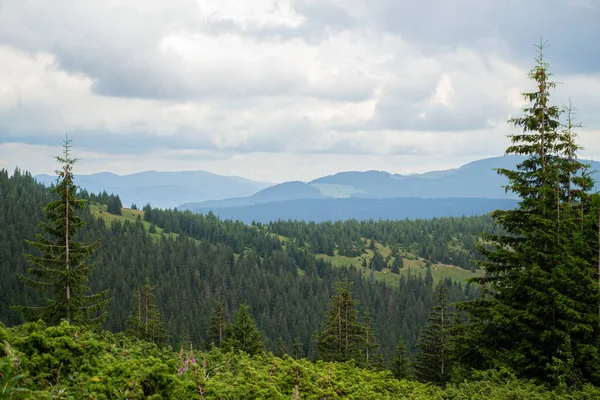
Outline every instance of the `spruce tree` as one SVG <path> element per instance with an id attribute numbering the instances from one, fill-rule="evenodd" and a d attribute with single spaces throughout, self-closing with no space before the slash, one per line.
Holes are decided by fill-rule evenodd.
<path id="1" fill-rule="evenodd" d="M 414 368 L 416 377 L 421 381 L 437 384 L 443 384 L 448 380 L 450 369 L 449 361 L 447 352 L 449 339 L 449 323 L 446 301 L 445 285 L 442 280 L 437 286 L 436 291 L 438 296 L 437 303 L 433 308 L 429 317 L 427 326 L 423 329 L 419 338 L 418 346 L 419 350 L 415 358 Z"/>
<path id="2" fill-rule="evenodd" d="M 115 215 L 122 215 L 122 203 L 119 196 L 117 195 L 111 194 L 108 199 L 107 210 L 108 213 Z"/>
<path id="3" fill-rule="evenodd" d="M 261 339 L 259 331 L 250 313 L 249 307 L 246 303 L 242 303 L 238 311 L 235 322 L 228 326 L 228 332 L 226 346 L 238 351 L 243 351 L 251 355 L 256 355 L 265 349 Z"/>
<path id="4" fill-rule="evenodd" d="M 100 325 L 108 315 L 103 311 L 109 301 L 106 290 L 92 295 L 87 284 L 94 266 L 85 260 L 97 249 L 99 242 L 83 243 L 75 240 L 78 231 L 84 224 L 76 212 L 86 208 L 86 201 L 76 198 L 77 187 L 73 182 L 73 167 L 78 160 L 71 155 L 71 141 L 66 135 L 63 145 L 63 156 L 55 159 L 62 164 L 62 169 L 57 172 L 58 177 L 57 184 L 53 189 L 57 197 L 43 208 L 46 220 L 39 222 L 43 234 L 36 234 L 36 241 L 25 241 L 37 252 L 24 255 L 31 266 L 27 271 L 29 276 L 23 275 L 18 276 L 26 286 L 38 289 L 45 295 L 46 304 L 42 306 L 20 306 L 14 307 L 28 320 L 41 319 L 50 324 L 58 324 L 62 318 L 70 323 L 84 325 Z"/>
<path id="5" fill-rule="evenodd" d="M 364 334 L 363 339 L 363 356 L 361 360 L 357 360 L 359 365 L 369 368 L 381 368 L 383 365 L 383 358 L 379 350 L 379 346 L 376 339 L 372 320 L 369 313 L 366 313 L 364 317 L 364 326 L 363 330 Z"/>
<path id="6" fill-rule="evenodd" d="M 363 325 L 358 321 L 358 312 L 356 308 L 358 301 L 353 299 L 349 283 L 337 283 L 335 287 L 335 294 L 327 318 L 324 329 L 317 336 L 317 345 L 320 358 L 326 361 L 347 361 L 353 359 L 359 361 L 363 359 L 365 330 Z"/>
<path id="7" fill-rule="evenodd" d="M 393 359 L 391 365 L 391 370 L 394 377 L 398 379 L 405 379 L 408 377 L 409 361 L 406 355 L 406 348 L 402 337 L 399 337 L 397 343 Z"/>
<path id="8" fill-rule="evenodd" d="M 522 376 L 546 381 L 554 371 L 551 366 L 567 353 L 573 355 L 573 366 L 585 380 L 600 383 L 600 362 L 598 351 L 600 320 L 598 313 L 600 294 L 597 277 L 597 257 L 598 229 L 597 212 L 589 192 L 593 185 L 586 166 L 577 159 L 576 152 L 579 148 L 574 142 L 573 123 L 569 112 L 566 126 L 560 131 L 560 107 L 550 104 L 550 90 L 555 86 L 543 54 L 544 44 L 540 44 L 537 63 L 528 76 L 535 82 L 536 90 L 522 95 L 531 104 L 523 109 L 524 116 L 509 120 L 523 131 L 509 136 L 512 143 L 505 153 L 527 156 L 514 170 L 501 169 L 497 172 L 509 178 L 506 190 L 515 193 L 520 199 L 518 208 L 511 210 L 497 210 L 491 215 L 507 234 L 486 236 L 478 248 L 487 259 L 479 264 L 486 269 L 486 277 L 471 279 L 484 287 L 482 298 L 463 305 L 470 315 L 471 322 L 469 341 L 477 347 L 482 364 L 470 367 L 508 366 Z"/>
<path id="9" fill-rule="evenodd" d="M 221 302 L 217 302 L 216 306 L 214 310 L 213 314 L 210 319 L 210 325 L 207 334 L 208 339 L 208 343 L 209 343 L 217 347 L 221 347 L 225 339 L 226 325 L 223 306 Z"/>
<path id="10" fill-rule="evenodd" d="M 404 267 L 403 259 L 399 254 L 394 260 L 391 267 L 391 272 L 396 274 L 400 274 L 400 269 Z"/>
<path id="11" fill-rule="evenodd" d="M 293 344 L 293 356 L 295 359 L 299 359 L 304 357 L 304 350 L 302 344 L 299 339 L 300 338 L 296 337 Z"/>
<path id="12" fill-rule="evenodd" d="M 157 306 L 154 301 L 153 287 L 147 284 L 137 289 L 135 307 L 127 322 L 126 334 L 136 337 L 140 339 L 158 344 L 165 344 L 169 341 L 169 336 L 163 323 Z"/>
<path id="13" fill-rule="evenodd" d="M 287 355 L 287 349 L 284 341 L 283 340 L 282 336 L 279 336 L 276 343 L 275 350 L 275 354 L 276 356 L 282 358 L 286 353 Z"/>

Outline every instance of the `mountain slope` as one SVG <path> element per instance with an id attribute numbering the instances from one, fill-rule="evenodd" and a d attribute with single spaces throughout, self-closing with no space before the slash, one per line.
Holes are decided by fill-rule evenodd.
<path id="1" fill-rule="evenodd" d="M 192 210 L 200 208 L 233 207 L 242 207 L 250 205 L 261 204 L 276 201 L 283 201 L 307 199 L 324 199 L 328 196 L 324 196 L 319 189 L 303 182 L 293 181 L 272 186 L 262 190 L 249 197 L 244 197 L 200 202 L 186 203 L 182 204 L 179 208 Z"/>
<path id="2" fill-rule="evenodd" d="M 508 209 L 516 206 L 516 200 L 510 199 L 485 199 L 463 198 L 437 199 L 407 198 L 372 199 L 299 199 L 230 207 L 202 207 L 190 209 L 197 213 L 207 213 L 211 211 L 223 219 L 240 220 L 248 224 L 254 221 L 263 223 L 279 220 L 300 220 L 317 222 L 355 219 L 359 220 L 378 219 L 398 220 L 403 219 L 417 219 L 450 216 L 466 216 L 486 214 L 496 209 Z"/>
<path id="3" fill-rule="evenodd" d="M 455 169 L 440 171 L 433 171 L 421 174 L 407 175 L 392 174 L 381 171 L 370 171 L 362 172 L 356 171 L 340 173 L 319 178 L 310 182 L 311 185 L 318 185 L 327 184 L 351 187 L 357 192 L 350 197 L 379 198 L 402 197 L 444 198 L 464 197 L 477 198 L 515 198 L 510 194 L 506 194 L 502 186 L 506 184 L 506 179 L 495 172 L 493 168 L 513 168 L 521 159 L 517 157 L 508 156 L 480 160 L 467 164 Z"/>

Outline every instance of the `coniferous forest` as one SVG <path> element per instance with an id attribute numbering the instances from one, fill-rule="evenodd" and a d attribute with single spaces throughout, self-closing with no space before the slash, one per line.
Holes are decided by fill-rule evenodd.
<path id="1" fill-rule="evenodd" d="M 492 398 L 543 399 L 565 398 L 580 399 L 600 398 L 600 195 L 593 193 L 589 167 L 579 160 L 573 107 L 553 104 L 551 94 L 556 85 L 540 45 L 537 61 L 529 76 L 536 90 L 522 94 L 527 103 L 521 115 L 510 120 L 514 128 L 506 153 L 526 156 L 515 170 L 497 170 L 509 180 L 507 189 L 521 198 L 517 209 L 499 210 L 488 216 L 408 221 L 355 221 L 315 223 L 296 221 L 245 224 L 216 217 L 150 207 L 123 209 L 119 195 L 78 190 L 75 175 L 77 160 L 69 138 L 65 138 L 57 183 L 49 188 L 37 183 L 28 171 L 0 171 L 0 398 L 108 398 L 199 398 L 391 398 L 450 399 Z M 469 275 L 468 281 L 444 272 L 458 268 Z"/>

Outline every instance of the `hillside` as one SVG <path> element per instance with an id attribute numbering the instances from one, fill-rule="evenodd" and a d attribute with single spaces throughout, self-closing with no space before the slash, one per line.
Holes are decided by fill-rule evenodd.
<path id="1" fill-rule="evenodd" d="M 402 278 L 406 279 L 408 275 L 425 277 L 428 273 L 428 268 L 434 281 L 438 281 L 441 279 L 450 279 L 465 285 L 470 278 L 477 276 L 483 276 L 484 272 L 481 270 L 472 271 L 455 266 L 436 262 L 433 263 L 410 252 L 403 251 L 399 254 L 403 261 L 403 266 L 400 270 L 399 274 L 392 273 L 389 266 L 384 268 L 380 271 L 372 270 L 368 267 L 372 262 L 374 254 L 373 250 L 367 249 L 365 254 L 355 257 L 343 256 L 339 254 L 339 250 L 336 249 L 333 256 L 322 254 L 317 254 L 317 257 L 330 262 L 335 267 L 339 267 L 352 266 L 358 269 L 363 275 L 363 279 L 371 279 L 371 273 L 373 279 L 394 286 L 399 286 Z M 392 264 L 397 257 L 391 257 L 392 249 L 377 242 L 376 247 L 384 258 L 390 257 L 389 263 Z M 363 267 L 363 261 L 366 263 L 367 267 Z"/>
<path id="2" fill-rule="evenodd" d="M 215 207 L 197 207 L 190 205 L 184 205 L 182 209 L 188 209 L 196 213 L 204 213 L 212 212 L 224 219 L 240 220 L 248 224 L 253 221 L 265 223 L 278 220 L 298 220 L 318 222 L 355 219 L 359 220 L 378 219 L 389 219 L 394 220 L 483 215 L 497 209 L 507 209 L 516 207 L 517 201 L 509 199 L 485 199 L 463 198 L 439 199 L 404 198 L 372 199 L 358 198 L 341 198 L 337 199 L 299 199 L 238 206 L 220 207 L 221 202 L 214 202 Z M 228 200 L 221 204 L 230 204 Z"/>
<path id="3" fill-rule="evenodd" d="M 235 198 L 202 202 L 186 203 L 179 206 L 180 209 L 194 209 L 200 205 L 203 207 L 244 207 L 249 205 L 260 204 L 273 201 L 284 201 L 302 199 L 315 199 L 326 198 L 317 188 L 302 182 L 294 181 L 296 182 L 288 182 L 280 184 L 264 189 L 249 197 L 241 198 Z"/>
<path id="4" fill-rule="evenodd" d="M 401 277 L 406 277 L 410 274 L 414 276 L 426 276 L 428 264 L 434 281 L 448 278 L 454 281 L 466 284 L 469 278 L 482 275 L 482 271 L 471 271 L 454 265 L 450 265 L 437 262 L 432 262 L 415 254 L 414 251 L 404 250 L 400 253 L 406 268 L 402 268 L 400 274 L 393 274 L 389 267 L 382 270 L 373 272 L 373 276 L 376 281 L 384 282 L 395 287 L 399 286 Z M 114 222 L 123 223 L 127 221 L 131 223 L 141 222 L 148 233 L 156 240 L 165 235 L 174 239 L 178 238 L 179 234 L 170 232 L 145 220 L 143 210 L 134 210 L 122 207 L 122 215 L 115 215 L 108 213 L 106 205 L 98 204 L 92 204 L 89 209 L 94 217 L 102 219 L 109 226 Z M 372 260 L 374 252 L 367 248 L 364 254 L 356 257 L 349 257 L 341 255 L 339 249 L 335 249 L 333 257 L 323 253 L 315 253 L 316 257 L 331 263 L 332 267 L 354 267 L 359 269 L 365 279 L 371 279 L 369 270 L 362 267 L 363 260 L 369 264 Z M 386 258 L 390 255 L 390 264 L 396 257 L 391 257 L 392 249 L 384 244 L 376 243 L 377 250 Z M 282 235 L 276 235 L 283 247 L 293 239 Z M 155 233 L 150 233 L 150 228 L 153 224 Z M 236 253 L 237 258 L 240 253 Z"/>

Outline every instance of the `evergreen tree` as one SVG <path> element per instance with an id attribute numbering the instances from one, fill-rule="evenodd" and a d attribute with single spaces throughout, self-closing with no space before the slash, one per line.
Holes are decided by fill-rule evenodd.
<path id="1" fill-rule="evenodd" d="M 110 214 L 117 215 L 122 215 L 122 203 L 119 196 L 111 194 L 109 198 L 108 199 L 107 210 Z"/>
<path id="2" fill-rule="evenodd" d="M 403 259 L 402 257 L 398 255 L 394 260 L 391 267 L 391 272 L 396 274 L 400 274 L 400 269 L 404 267 Z"/>
<path id="3" fill-rule="evenodd" d="M 299 359 L 304 357 L 304 352 L 302 344 L 298 338 L 296 337 L 293 344 L 293 356 L 295 359 Z"/>
<path id="4" fill-rule="evenodd" d="M 210 325 L 207 334 L 208 339 L 208 343 L 210 343 L 217 347 L 221 347 L 225 339 L 226 325 L 223 306 L 221 302 L 218 302 L 210 319 Z"/>
<path id="5" fill-rule="evenodd" d="M 37 241 L 25 241 L 29 245 L 38 250 L 39 254 L 25 254 L 30 266 L 28 273 L 34 277 L 22 275 L 18 276 L 26 286 L 38 289 L 46 295 L 46 306 L 21 306 L 15 307 L 28 320 L 42 319 L 48 323 L 56 324 L 63 318 L 72 323 L 84 325 L 97 325 L 102 323 L 106 317 L 104 310 L 109 301 L 106 290 L 96 294 L 90 294 L 87 282 L 94 266 L 85 260 L 98 248 L 99 242 L 84 243 L 73 240 L 79 230 L 84 224 L 75 211 L 86 208 L 86 201 L 76 198 L 77 187 L 73 184 L 73 167 L 77 160 L 71 156 L 71 140 L 66 136 L 63 145 L 63 156 L 55 159 L 62 164 L 62 169 L 57 171 L 58 179 L 57 184 L 54 188 L 57 198 L 46 205 L 44 211 L 47 222 L 40 221 L 40 226 L 45 235 L 37 233 L 36 237 Z"/>
<path id="6" fill-rule="evenodd" d="M 364 343 L 364 326 L 358 321 L 358 312 L 356 308 L 358 301 L 353 299 L 349 283 L 346 282 L 341 284 L 337 283 L 335 287 L 335 294 L 327 318 L 324 330 L 317 335 L 317 345 L 319 352 L 320 358 L 326 361 L 347 361 L 353 359 L 358 361 L 363 359 Z"/>
<path id="7" fill-rule="evenodd" d="M 408 359 L 406 355 L 406 349 L 402 337 L 399 337 L 396 347 L 393 360 L 392 358 L 391 370 L 394 377 L 398 379 L 406 379 L 408 376 L 409 363 Z"/>
<path id="8" fill-rule="evenodd" d="M 376 339 L 372 321 L 370 314 L 366 313 L 364 320 L 364 327 L 363 346 L 364 348 L 362 360 L 358 360 L 358 365 L 362 365 L 368 368 L 379 368 L 383 367 L 383 358 L 379 350 L 379 346 Z"/>
<path id="9" fill-rule="evenodd" d="M 286 354 L 287 354 L 287 351 L 285 343 L 283 340 L 282 336 L 279 336 L 277 340 L 276 346 L 275 353 L 276 356 L 281 358 L 282 357 Z"/>
<path id="10" fill-rule="evenodd" d="M 449 328 L 446 301 L 446 290 L 444 282 L 440 282 L 437 287 L 438 301 L 432 310 L 428 320 L 428 324 L 421 333 L 418 344 L 419 350 L 415 358 L 414 368 L 416 376 L 420 381 L 429 382 L 436 384 L 443 384 L 448 380 L 450 369 L 447 350 L 449 339 Z"/>
<path id="11" fill-rule="evenodd" d="M 158 344 L 165 344 L 169 341 L 169 336 L 161 319 L 159 310 L 154 301 L 153 291 L 153 287 L 146 283 L 142 288 L 138 288 L 136 294 L 136 299 L 135 308 L 131 314 L 127 322 L 127 327 L 126 334 L 136 337 L 140 339 Z"/>
<path id="12" fill-rule="evenodd" d="M 384 258 L 378 249 L 376 248 L 373 253 L 373 257 L 371 261 L 371 268 L 377 270 L 377 271 L 381 271 L 386 267 L 386 263 Z"/>
<path id="13" fill-rule="evenodd" d="M 516 194 L 521 198 L 518 209 L 495 211 L 492 215 L 508 234 L 485 236 L 485 245 L 478 245 L 486 260 L 479 263 L 486 269 L 486 277 L 473 279 L 484 286 L 484 297 L 463 306 L 470 314 L 471 325 L 469 341 L 477 346 L 482 364 L 470 367 L 486 367 L 490 365 L 507 365 L 523 376 L 546 381 L 553 373 L 552 366 L 555 360 L 572 353 L 574 367 L 585 380 L 600 384 L 600 358 L 597 350 L 600 337 L 600 320 L 598 309 L 600 294 L 597 278 L 597 254 L 598 232 L 597 209 L 589 192 L 593 185 L 585 165 L 577 160 L 573 129 L 570 113 L 565 129 L 560 133 L 560 107 L 550 104 L 550 89 L 555 87 L 543 55 L 544 44 L 540 44 L 537 64 L 528 75 L 536 83 L 537 91 L 522 94 L 530 105 L 524 109 L 524 116 L 509 120 L 523 131 L 509 136 L 512 144 L 505 153 L 524 155 L 528 157 L 515 170 L 501 169 L 497 171 L 508 178 L 507 190 Z"/>
<path id="14" fill-rule="evenodd" d="M 248 305 L 245 303 L 240 306 L 234 323 L 228 326 L 227 346 L 239 351 L 243 351 L 251 355 L 255 355 L 264 350 L 264 347 L 260 337 L 260 333 L 250 313 Z"/>

